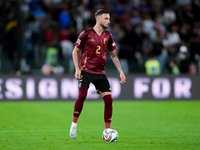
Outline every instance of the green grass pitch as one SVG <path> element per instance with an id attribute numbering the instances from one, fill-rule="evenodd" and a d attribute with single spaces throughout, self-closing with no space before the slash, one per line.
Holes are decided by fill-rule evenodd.
<path id="1" fill-rule="evenodd" d="M 113 110 L 112 127 L 118 131 L 119 135 L 117 142 L 113 143 L 107 143 L 102 140 L 101 136 L 104 129 L 103 112 L 104 106 L 103 101 L 90 101 L 86 100 L 84 104 L 83 110 L 78 122 L 78 135 L 77 139 L 71 139 L 69 136 L 69 130 L 71 123 L 74 104 L 74 101 L 70 101 L 28 102 L 0 102 L 0 150 L 83 150 L 130 150 L 134 149 L 139 150 L 200 150 L 200 101 L 114 101 L 113 106 Z"/>

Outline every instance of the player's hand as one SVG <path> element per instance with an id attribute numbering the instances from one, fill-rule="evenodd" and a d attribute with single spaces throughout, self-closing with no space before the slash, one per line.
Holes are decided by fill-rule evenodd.
<path id="1" fill-rule="evenodd" d="M 75 74 L 75 78 L 79 80 L 81 79 L 81 72 L 78 68 L 78 70 L 76 70 Z"/>
<path id="2" fill-rule="evenodd" d="M 124 84 L 126 80 L 126 78 L 123 72 L 122 74 L 121 72 L 120 77 L 121 79 L 120 84 Z"/>

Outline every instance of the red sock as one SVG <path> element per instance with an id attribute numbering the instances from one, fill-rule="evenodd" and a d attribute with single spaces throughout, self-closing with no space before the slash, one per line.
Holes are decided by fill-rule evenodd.
<path id="1" fill-rule="evenodd" d="M 105 129 L 108 128 L 112 127 L 111 126 L 111 122 L 107 122 L 107 124 L 105 121 Z"/>
<path id="2" fill-rule="evenodd" d="M 104 116 L 105 128 L 110 128 L 111 124 L 112 114 L 113 109 L 112 104 L 113 100 L 111 96 L 112 95 L 107 95 L 103 97 L 104 103 Z"/>
<path id="3" fill-rule="evenodd" d="M 79 92 L 79 96 L 75 103 L 74 107 L 73 118 L 73 122 L 76 123 L 77 123 L 79 117 L 81 113 L 83 106 L 85 100 L 87 95 L 87 89 L 80 89 Z"/>
<path id="4" fill-rule="evenodd" d="M 77 123 L 78 119 L 77 117 L 73 116 L 73 122 L 76 123 Z"/>

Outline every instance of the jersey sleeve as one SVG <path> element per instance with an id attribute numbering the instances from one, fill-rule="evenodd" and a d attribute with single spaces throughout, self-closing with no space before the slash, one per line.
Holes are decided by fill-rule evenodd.
<path id="1" fill-rule="evenodd" d="M 84 31 L 83 31 L 80 33 L 78 38 L 75 44 L 74 44 L 77 48 L 81 49 L 83 47 L 85 40 L 84 39 L 86 35 L 85 29 Z"/>
<path id="2" fill-rule="evenodd" d="M 111 51 L 116 50 L 117 46 L 116 48 L 116 43 L 114 41 L 112 34 L 110 34 L 109 43 L 108 41 L 108 46 L 107 46 L 110 52 Z"/>

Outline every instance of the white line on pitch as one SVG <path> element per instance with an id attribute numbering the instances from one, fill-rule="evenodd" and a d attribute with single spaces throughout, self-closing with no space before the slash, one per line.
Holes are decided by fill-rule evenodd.
<path id="1" fill-rule="evenodd" d="M 67 132 L 70 130 L 0 130 L 0 132 L 6 133 L 9 132 Z M 98 132 L 102 130 L 77 130 L 80 131 L 89 131 Z"/>

